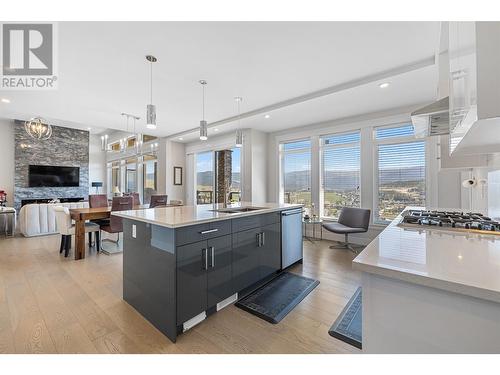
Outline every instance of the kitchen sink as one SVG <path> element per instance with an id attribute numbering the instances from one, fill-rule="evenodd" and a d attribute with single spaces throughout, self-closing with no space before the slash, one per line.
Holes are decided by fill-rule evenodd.
<path id="1" fill-rule="evenodd" d="M 215 209 L 211 211 L 213 211 L 221 213 L 241 213 L 255 211 L 265 209 L 261 207 L 253 207 L 247 206 L 249 207 L 239 207 L 229 208 Z"/>

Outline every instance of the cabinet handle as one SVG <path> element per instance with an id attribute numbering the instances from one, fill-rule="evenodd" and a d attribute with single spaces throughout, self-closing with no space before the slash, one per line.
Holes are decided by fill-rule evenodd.
<path id="1" fill-rule="evenodd" d="M 257 243 L 257 247 L 261 247 L 261 233 L 257 233 L 256 235 Z"/>
<path id="2" fill-rule="evenodd" d="M 210 229 L 212 230 L 207 230 L 199 232 L 201 234 L 206 234 L 213 233 L 218 231 L 218 229 Z"/>
<path id="3" fill-rule="evenodd" d="M 203 270 L 207 270 L 208 268 L 208 261 L 207 250 L 208 249 L 204 248 L 202 250 L 202 258 Z"/>
<path id="4" fill-rule="evenodd" d="M 215 248 L 212 246 L 210 246 L 209 249 L 211 252 L 211 266 L 212 268 L 215 267 Z"/>
<path id="5" fill-rule="evenodd" d="M 261 246 L 264 246 L 265 244 L 265 232 L 262 232 L 261 235 Z"/>

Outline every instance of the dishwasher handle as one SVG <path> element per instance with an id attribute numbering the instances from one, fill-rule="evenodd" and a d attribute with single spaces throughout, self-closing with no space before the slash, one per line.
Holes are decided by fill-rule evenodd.
<path id="1" fill-rule="evenodd" d="M 296 214 L 300 214 L 304 212 L 303 211 L 302 209 L 298 210 L 294 210 L 282 211 L 281 215 L 284 216 L 288 216 Z"/>

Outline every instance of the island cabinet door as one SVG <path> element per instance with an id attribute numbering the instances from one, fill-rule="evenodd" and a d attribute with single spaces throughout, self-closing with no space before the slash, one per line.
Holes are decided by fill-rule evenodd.
<path id="1" fill-rule="evenodd" d="M 227 235 L 207 241 L 208 257 L 208 269 L 207 273 L 208 293 L 208 308 L 215 306 L 216 304 L 230 296 L 236 292 L 232 278 L 232 254 L 231 235 Z"/>
<path id="2" fill-rule="evenodd" d="M 207 309 L 207 280 L 208 258 L 207 241 L 202 241 L 176 247 L 177 257 L 177 324 L 182 324 Z"/>
<path id="3" fill-rule="evenodd" d="M 280 222 L 275 224 L 269 225 L 261 228 L 261 244 L 260 248 L 261 272 L 261 278 L 271 275 L 281 268 L 281 239 Z"/>
<path id="4" fill-rule="evenodd" d="M 235 287 L 238 292 L 260 280 L 261 276 L 260 267 L 260 228 L 253 229 L 242 231 L 237 233 L 233 233 L 233 278 Z"/>

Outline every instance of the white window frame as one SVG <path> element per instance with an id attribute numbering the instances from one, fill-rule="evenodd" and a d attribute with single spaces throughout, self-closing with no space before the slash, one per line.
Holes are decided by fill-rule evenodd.
<path id="1" fill-rule="evenodd" d="M 337 220 L 339 217 L 324 216 L 324 183 L 323 179 L 324 173 L 324 167 L 323 163 L 324 159 L 324 150 L 339 148 L 344 148 L 349 147 L 358 146 L 360 151 L 359 160 L 359 169 L 360 173 L 359 180 L 359 194 L 360 206 L 358 207 L 363 207 L 362 192 L 363 187 L 362 182 L 362 163 L 361 159 L 362 149 L 362 134 L 361 129 L 355 129 L 345 131 L 326 134 L 319 137 L 320 141 L 319 156 L 319 177 L 320 181 L 319 186 L 319 200 L 320 208 L 319 206 L 320 217 L 329 220 Z M 346 143 L 335 145 L 324 145 L 323 138 L 345 135 L 346 134 L 351 134 L 354 133 L 359 133 L 359 141 L 357 142 Z"/>
<path id="2" fill-rule="evenodd" d="M 399 122 L 381 126 L 374 126 L 372 129 L 373 156 L 373 169 L 374 173 L 373 180 L 373 202 L 372 213 L 373 211 L 372 220 L 373 224 L 378 225 L 388 225 L 391 221 L 383 221 L 378 219 L 379 191 L 379 170 L 378 166 L 379 162 L 379 145 L 390 145 L 415 142 L 424 142 L 425 148 L 425 181 L 427 186 L 428 176 L 428 142 L 424 139 L 419 139 L 412 135 L 394 137 L 378 140 L 376 138 L 376 130 L 381 129 L 396 128 L 396 127 L 409 125 L 409 122 Z M 425 201 L 428 202 L 428 190 L 426 187 L 425 196 Z"/>

